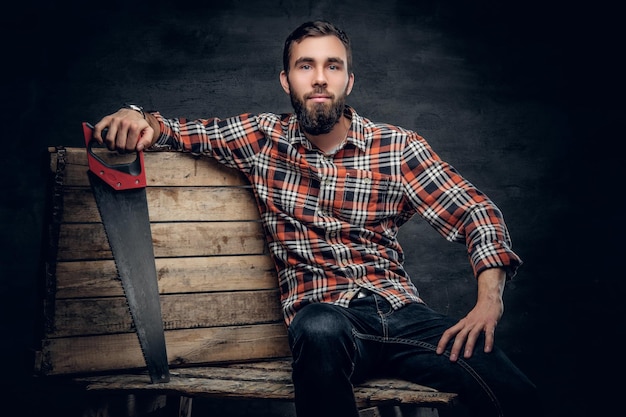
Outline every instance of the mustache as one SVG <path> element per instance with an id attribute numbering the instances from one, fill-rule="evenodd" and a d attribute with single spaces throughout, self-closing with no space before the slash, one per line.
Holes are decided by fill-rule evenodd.
<path id="1" fill-rule="evenodd" d="M 324 95 L 334 100 L 335 96 L 323 88 L 315 88 L 313 91 L 304 95 L 304 99 L 308 99 L 314 96 Z"/>

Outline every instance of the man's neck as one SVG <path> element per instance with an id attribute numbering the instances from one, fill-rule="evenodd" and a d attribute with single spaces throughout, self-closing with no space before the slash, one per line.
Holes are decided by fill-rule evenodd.
<path id="1" fill-rule="evenodd" d="M 312 135 L 305 133 L 306 138 L 324 154 L 332 154 L 343 144 L 347 137 L 351 121 L 346 116 L 342 116 L 329 133 L 317 135 Z"/>

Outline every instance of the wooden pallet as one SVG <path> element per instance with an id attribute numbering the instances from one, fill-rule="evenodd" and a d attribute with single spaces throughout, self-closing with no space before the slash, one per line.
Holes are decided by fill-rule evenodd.
<path id="1" fill-rule="evenodd" d="M 149 384 L 144 361 L 96 205 L 87 180 L 87 161 L 85 148 L 58 148 L 50 151 L 52 184 L 48 255 L 46 261 L 45 293 L 43 301 L 44 329 L 35 367 L 37 375 L 66 378 L 89 391 L 133 393 L 175 394 L 180 397 L 253 398 L 287 401 L 293 400 L 286 330 L 281 313 L 276 272 L 268 254 L 253 194 L 247 181 L 242 175 L 211 160 L 172 152 L 146 152 L 147 194 L 166 342 L 172 380 L 165 384 Z M 358 403 L 363 408 L 380 405 L 411 404 L 429 408 L 451 405 L 457 395 L 397 380 L 373 380 L 354 388 Z M 129 158 L 124 155 L 110 154 L 108 158 Z"/>

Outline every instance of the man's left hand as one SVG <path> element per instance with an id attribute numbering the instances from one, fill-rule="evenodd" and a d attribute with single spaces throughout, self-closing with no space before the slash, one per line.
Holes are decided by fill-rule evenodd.
<path id="1" fill-rule="evenodd" d="M 506 278 L 504 270 L 497 268 L 484 270 L 478 277 L 478 293 L 476 306 L 468 314 L 455 325 L 446 330 L 443 334 L 437 346 L 437 354 L 443 354 L 450 341 L 454 340 L 450 352 L 450 360 L 454 362 L 458 360 L 462 350 L 465 360 L 471 357 L 481 333 L 485 334 L 484 352 L 488 353 L 493 349 L 495 336 L 495 329 L 504 311 L 504 306 L 502 296 Z"/>

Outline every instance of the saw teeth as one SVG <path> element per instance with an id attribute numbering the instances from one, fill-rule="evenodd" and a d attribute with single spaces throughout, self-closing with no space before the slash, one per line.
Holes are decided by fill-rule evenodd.
<path id="1" fill-rule="evenodd" d="M 103 218 L 103 208 L 95 190 L 95 181 L 101 181 L 97 177 L 89 172 L 89 179 L 103 226 L 106 239 L 108 241 L 115 264 L 116 277 L 121 283 L 126 303 L 127 310 L 131 319 L 131 329 L 137 336 L 141 352 L 150 374 L 151 382 L 169 382 L 169 370 L 167 364 L 167 352 L 148 352 L 146 344 L 148 341 L 144 329 L 137 326 L 137 320 L 136 313 L 133 308 L 129 303 L 129 291 L 126 285 L 130 285 L 130 277 L 124 277 L 120 271 L 118 261 L 118 257 L 115 252 L 114 245 L 111 245 L 111 238 L 106 223 Z M 159 368 L 163 368 L 162 370 L 152 369 L 151 364 L 161 362 Z M 157 288 L 157 294 L 158 310 L 160 314 L 160 300 Z M 157 339 L 155 343 L 165 346 L 165 342 Z M 159 323 L 162 330 L 163 320 L 159 313 Z M 164 337 L 163 330 L 160 331 L 163 338 Z M 152 354 L 156 355 L 153 362 Z M 109 187 L 105 183 L 104 187 Z M 112 191 L 116 193 L 121 191 Z"/>

